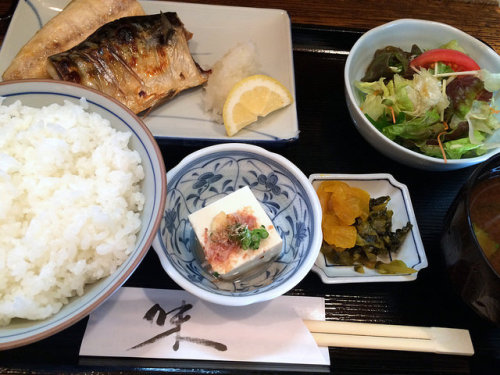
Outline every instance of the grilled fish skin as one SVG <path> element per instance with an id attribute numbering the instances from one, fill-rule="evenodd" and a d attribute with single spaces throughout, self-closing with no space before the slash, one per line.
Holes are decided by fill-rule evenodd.
<path id="1" fill-rule="evenodd" d="M 201 85 L 208 79 L 209 71 L 202 70 L 192 57 L 187 42 L 193 36 L 185 28 L 175 12 L 169 12 L 152 15 L 127 17 L 108 23 L 100 28 L 83 42 L 69 50 L 49 57 L 48 71 L 52 78 L 75 82 L 96 89 L 109 95 L 120 101 L 135 113 L 141 112 L 173 97 L 183 90 Z"/>
<path id="2" fill-rule="evenodd" d="M 27 79 L 32 78 L 51 78 L 47 72 L 47 57 L 67 50 L 83 41 L 101 26 L 116 19 L 129 16 L 145 15 L 143 8 L 137 0 L 72 0 L 61 12 L 47 22 L 20 50 L 2 76 L 3 80 Z"/>

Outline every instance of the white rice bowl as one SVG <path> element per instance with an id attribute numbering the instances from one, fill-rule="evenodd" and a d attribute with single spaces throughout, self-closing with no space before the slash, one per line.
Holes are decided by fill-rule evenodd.
<path id="1" fill-rule="evenodd" d="M 40 109 L 21 105 L 19 101 L 9 105 L 0 105 L 0 226 L 0 325 L 8 325 L 12 318 L 43 319 L 57 313 L 72 296 L 84 294 L 84 286 L 111 274 L 124 262 L 135 247 L 137 234 L 141 225 L 141 213 L 145 199 L 140 187 L 144 174 L 139 153 L 128 148 L 131 132 L 116 131 L 100 114 L 86 112 L 87 103 L 82 99 L 79 105 L 66 101 L 63 105 L 53 104 Z"/>

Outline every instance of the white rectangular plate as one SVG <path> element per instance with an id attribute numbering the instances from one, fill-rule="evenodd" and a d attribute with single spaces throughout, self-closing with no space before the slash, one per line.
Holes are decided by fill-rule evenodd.
<path id="1" fill-rule="evenodd" d="M 230 49 L 239 43 L 251 41 L 256 45 L 260 69 L 259 73 L 269 75 L 283 83 L 295 98 L 295 89 L 290 21 L 288 14 L 284 10 L 222 6 L 156 1 L 140 1 L 147 15 L 161 12 L 177 12 L 186 29 L 194 34 L 189 43 L 194 58 L 203 69 L 208 69 Z M 291 105 L 264 118 L 244 129 L 232 137 L 228 137 L 223 126 L 212 121 L 203 108 L 201 87 L 181 92 L 177 97 L 154 110 L 145 118 L 145 122 L 156 138 L 167 140 L 185 139 L 193 140 L 255 142 L 284 142 L 298 138 L 298 127 L 295 101 Z M 20 1 L 11 21 L 0 52 L 0 75 L 4 72 L 21 47 L 50 19 L 58 13 L 69 0 L 31 0 Z"/>
<path id="2" fill-rule="evenodd" d="M 391 259 L 400 259 L 408 266 L 418 271 L 427 267 L 428 264 L 409 194 L 408 188 L 394 179 L 391 174 L 313 174 L 308 177 L 316 190 L 323 180 L 337 180 L 342 181 L 350 185 L 364 190 L 369 193 L 371 198 L 376 198 L 382 196 L 388 196 L 392 199 L 388 202 L 387 208 L 393 211 L 392 226 L 393 231 L 402 227 L 409 221 L 413 227 L 406 237 L 399 250 L 396 254 L 391 254 Z M 345 266 L 329 263 L 324 254 L 320 253 L 312 269 L 319 275 L 323 282 L 328 284 L 343 283 L 382 282 L 407 281 L 415 280 L 418 272 L 407 274 L 385 275 L 365 267 L 365 273 L 359 273 L 355 271 L 353 266 Z M 380 260 L 389 261 L 389 258 Z"/>

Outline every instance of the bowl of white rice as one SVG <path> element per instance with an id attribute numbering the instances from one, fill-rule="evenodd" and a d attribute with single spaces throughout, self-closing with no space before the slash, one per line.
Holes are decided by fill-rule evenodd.
<path id="1" fill-rule="evenodd" d="M 66 328 L 85 317 L 123 284 L 136 268 L 150 248 L 154 235 L 158 229 L 164 209 L 166 193 L 166 174 L 161 152 L 153 136 L 140 119 L 118 102 L 93 90 L 66 82 L 37 80 L 0 82 L 0 349 L 8 349 L 40 340 Z"/>

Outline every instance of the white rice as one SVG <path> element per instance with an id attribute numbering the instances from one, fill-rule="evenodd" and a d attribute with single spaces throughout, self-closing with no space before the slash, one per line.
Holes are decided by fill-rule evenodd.
<path id="1" fill-rule="evenodd" d="M 204 108 L 215 122 L 223 123 L 222 114 L 224 103 L 230 91 L 235 84 L 246 77 L 256 74 L 258 69 L 257 55 L 255 44 L 251 42 L 241 43 L 232 48 L 218 61 L 214 65 L 208 80 L 204 88 Z"/>
<path id="2" fill-rule="evenodd" d="M 83 294 L 85 285 L 107 276 L 120 266 L 134 248 L 145 198 L 139 188 L 144 176 L 140 155 L 128 147 L 131 132 L 120 132 L 111 127 L 108 121 L 98 114 L 86 111 L 88 105 L 83 98 L 78 105 L 67 102 L 63 105 L 53 104 L 39 109 L 24 106 L 18 101 L 8 106 L 2 104 L 4 99 L 0 97 L 0 325 L 7 325 L 12 318 L 44 319 L 59 311 L 70 297 Z"/>

